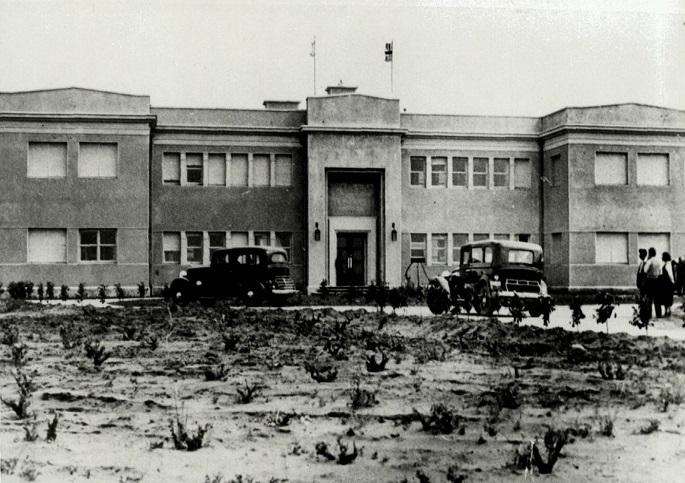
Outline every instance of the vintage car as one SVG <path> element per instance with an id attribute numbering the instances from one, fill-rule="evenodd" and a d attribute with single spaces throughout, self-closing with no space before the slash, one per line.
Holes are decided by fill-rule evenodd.
<path id="1" fill-rule="evenodd" d="M 501 307 L 510 305 L 514 299 L 534 317 L 541 315 L 547 305 L 544 299 L 549 296 L 543 273 L 543 256 L 542 249 L 538 244 L 501 240 L 485 240 L 464 245 L 460 249 L 460 268 L 451 272 L 444 272 L 430 281 L 427 294 L 427 304 L 432 313 L 438 314 L 453 310 L 463 310 L 468 313 L 473 307 L 478 314 L 489 315 Z"/>
<path id="2" fill-rule="evenodd" d="M 211 254 L 210 266 L 193 267 L 180 272 L 179 277 L 173 280 L 169 288 L 169 296 L 177 304 L 184 305 L 192 301 L 203 299 L 238 298 L 249 305 L 279 296 L 285 296 L 298 293 L 290 276 L 287 253 L 284 249 L 271 247 L 240 247 L 216 250 Z"/>

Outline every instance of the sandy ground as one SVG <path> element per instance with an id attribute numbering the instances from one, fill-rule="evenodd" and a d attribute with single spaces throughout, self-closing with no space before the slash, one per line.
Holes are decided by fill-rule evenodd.
<path id="1" fill-rule="evenodd" d="M 161 306 L 119 309 L 70 306 L 31 307 L 18 313 L 0 314 L 2 334 L 17 326 L 20 340 L 28 345 L 28 362 L 19 370 L 31 376 L 35 384 L 30 409 L 36 416 L 38 440 L 24 441 L 24 422 L 3 404 L 0 437 L 2 481 L 209 482 L 247 481 L 413 481 L 564 481 L 681 481 L 685 454 L 685 411 L 680 403 L 685 393 L 685 342 L 653 336 L 658 329 L 682 332 L 682 312 L 650 329 L 650 337 L 618 333 L 629 306 L 620 307 L 618 316 L 610 321 L 610 336 L 591 318 L 595 308 L 585 306 L 586 324 L 599 331 L 568 330 L 570 315 L 562 306 L 555 311 L 551 329 L 542 330 L 533 319 L 518 327 L 508 320 L 424 316 L 425 308 L 408 308 L 405 315 L 392 316 L 355 309 L 236 310 L 224 307 L 182 309 L 172 316 Z M 569 438 L 549 476 L 512 464 L 535 439 L 546 457 L 542 439 L 549 425 Z M 178 414 L 193 434 L 198 425 L 211 425 L 199 451 L 175 450 L 168 423 Z M 59 334 L 63 327 L 67 342 L 96 338 L 112 355 L 97 371 L 81 345 L 66 350 Z M 3 368 L 0 383 L 0 395 L 11 400 L 18 398 L 10 346 L 0 346 Z M 444 431 L 425 429 L 413 409 L 426 417 L 438 402 L 447 406 L 452 416 Z M 338 439 L 349 448 L 357 446 L 357 458 L 344 466 L 315 453 L 316 443 L 325 442 L 332 456 L 338 456 Z M 372 348 L 390 356 L 384 371 L 368 372 L 364 361 Z M 315 382 L 305 368 L 309 363 L 322 370 L 335 367 L 338 375 L 333 382 Z M 260 387 L 252 402 L 237 402 L 237 390 L 247 383 Z M 602 363 L 626 373 L 622 379 L 604 379 L 597 368 Z M 365 399 L 377 402 L 357 409 L 352 404 L 356 378 Z M 45 441 L 47 420 L 59 414 L 56 442 Z M 222 363 L 226 372 L 220 380 L 206 380 L 206 370 L 217 372 Z M 652 419 L 659 430 L 642 435 Z M 609 422 L 614 423 L 611 437 L 601 434 Z"/>

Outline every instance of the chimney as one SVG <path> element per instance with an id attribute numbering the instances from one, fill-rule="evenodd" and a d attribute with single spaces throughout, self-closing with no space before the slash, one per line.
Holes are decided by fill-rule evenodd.
<path id="1" fill-rule="evenodd" d="M 264 107 L 269 110 L 297 110 L 299 106 L 300 102 L 298 101 L 290 101 L 270 100 L 266 100 L 262 103 Z"/>
<path id="2" fill-rule="evenodd" d="M 325 89 L 327 94 L 330 95 L 351 94 L 356 92 L 357 87 L 347 86 L 343 85 L 342 79 L 337 86 L 329 86 Z"/>

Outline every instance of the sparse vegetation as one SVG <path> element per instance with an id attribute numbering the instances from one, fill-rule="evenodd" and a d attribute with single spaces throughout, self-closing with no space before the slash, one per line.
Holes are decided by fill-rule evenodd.
<path id="1" fill-rule="evenodd" d="M 305 370 L 309 373 L 312 379 L 319 383 L 326 382 L 332 382 L 336 380 L 338 373 L 338 369 L 331 364 L 327 364 L 320 362 L 315 362 L 313 363 L 305 362 L 304 366 Z"/>
<path id="2" fill-rule="evenodd" d="M 121 283 L 117 282 L 116 284 L 115 282 L 115 290 L 117 299 L 122 300 L 125 298 L 125 292 L 122 287 Z"/>
<path id="3" fill-rule="evenodd" d="M 546 451 L 546 457 L 543 458 L 539 448 L 539 443 L 537 438 L 529 443 L 524 444 L 517 450 L 515 464 L 520 469 L 525 469 L 531 472 L 535 467 L 540 474 L 550 474 L 559 457 L 562 449 L 567 442 L 567 436 L 565 431 L 558 430 L 548 427 L 543 439 L 544 447 Z"/>
<path id="4" fill-rule="evenodd" d="M 77 298 L 80 304 L 83 301 L 85 297 L 85 287 L 83 283 L 82 282 L 78 284 L 77 293 Z"/>
<path id="5" fill-rule="evenodd" d="M 650 419 L 647 424 L 647 425 L 640 427 L 639 432 L 641 434 L 646 435 L 650 434 L 659 430 L 660 424 L 659 420 L 655 419 Z"/>
<path id="6" fill-rule="evenodd" d="M 67 300 L 69 296 L 69 292 L 70 290 L 68 286 L 63 284 L 60 288 L 60 298 L 63 302 Z"/>
<path id="7" fill-rule="evenodd" d="M 57 413 L 54 413 L 52 420 L 48 420 L 48 424 L 46 436 L 46 442 L 54 442 L 57 438 L 57 428 L 59 420 L 59 417 Z"/>
<path id="8" fill-rule="evenodd" d="M 47 300 L 54 300 L 55 296 L 54 287 L 54 283 L 50 281 L 49 280 L 46 284 L 46 296 Z"/>
<path id="9" fill-rule="evenodd" d="M 145 284 L 146 283 L 142 281 L 137 284 L 138 295 L 140 298 L 144 298 L 146 294 L 147 289 Z"/>
<path id="10" fill-rule="evenodd" d="M 182 421 L 180 416 L 177 411 L 174 419 L 169 420 L 171 434 L 175 449 L 189 452 L 196 451 L 203 447 L 205 435 L 211 428 L 211 424 L 205 424 L 204 426 L 198 425 L 198 426 L 194 434 L 188 433 L 186 429 L 188 420 Z"/>
<path id="11" fill-rule="evenodd" d="M 328 446 L 325 442 L 318 442 L 315 446 L 315 454 L 324 458 L 329 461 L 335 461 L 341 465 L 347 465 L 352 463 L 358 457 L 358 452 L 355 441 L 352 443 L 353 447 L 352 452 L 348 452 L 348 446 L 342 442 L 342 437 L 337 438 L 338 450 L 338 457 L 335 456 L 329 451 Z"/>
<path id="12" fill-rule="evenodd" d="M 5 325 L 3 329 L 2 341 L 2 345 L 13 346 L 19 342 L 19 330 L 17 325 L 13 323 L 10 323 Z"/>
<path id="13" fill-rule="evenodd" d="M 18 389 L 18 398 L 14 400 L 6 399 L 0 396 L 0 400 L 4 405 L 13 410 L 18 419 L 28 419 L 32 414 L 29 409 L 31 405 L 33 392 L 35 391 L 35 385 L 31 377 L 22 371 L 19 370 L 13 375 Z"/>
<path id="14" fill-rule="evenodd" d="M 33 421 L 28 421 L 24 423 L 22 427 L 24 431 L 24 441 L 31 442 L 36 441 L 39 437 L 37 429 L 37 423 L 34 417 Z"/>
<path id="15" fill-rule="evenodd" d="M 602 292 L 598 297 L 598 302 L 599 306 L 596 310 L 595 317 L 597 324 L 606 324 L 606 329 L 607 335 L 609 332 L 609 326 L 608 322 L 612 315 L 615 317 L 614 309 L 615 299 L 610 293 Z"/>
<path id="16" fill-rule="evenodd" d="M 573 296 L 569 305 L 572 313 L 571 326 L 574 328 L 580 325 L 581 321 L 585 318 L 585 314 L 583 312 L 581 299 L 577 296 Z"/>
<path id="17" fill-rule="evenodd" d="M 81 345 L 83 338 L 83 334 L 79 327 L 77 327 L 75 323 L 71 322 L 66 322 L 61 325 L 60 330 L 60 335 L 63 347 L 68 350 L 71 350 Z"/>
<path id="18" fill-rule="evenodd" d="M 250 384 L 245 380 L 244 388 L 238 387 L 236 390 L 237 394 L 236 398 L 236 402 L 240 404 L 247 404 L 253 401 L 255 397 L 259 396 L 261 390 L 260 386 L 256 383 Z"/>
<path id="19" fill-rule="evenodd" d="M 102 365 L 106 360 L 110 358 L 111 353 L 107 351 L 105 346 L 103 345 L 101 341 L 94 339 L 89 339 L 84 343 L 84 347 L 86 354 L 86 356 L 93 361 L 94 366 L 96 370 L 102 370 Z"/>
<path id="20" fill-rule="evenodd" d="M 350 398 L 351 400 L 350 405 L 353 410 L 364 408 L 372 407 L 378 404 L 380 402 L 376 399 L 376 395 L 375 393 L 361 387 L 361 381 L 359 377 L 355 375 L 352 380 L 352 383 L 350 391 Z"/>
<path id="21" fill-rule="evenodd" d="M 366 368 L 368 372 L 381 372 L 385 370 L 386 365 L 389 360 L 388 356 L 380 349 L 376 351 L 368 353 L 366 356 Z"/>
<path id="22" fill-rule="evenodd" d="M 24 343 L 15 343 L 11 348 L 12 359 L 13 363 L 16 368 L 20 368 L 24 366 L 27 362 L 28 346 Z"/>
<path id="23" fill-rule="evenodd" d="M 455 410 L 441 403 L 431 405 L 430 414 L 426 416 L 423 415 L 415 409 L 412 410 L 415 417 L 421 424 L 424 431 L 443 434 L 450 434 L 459 428 L 460 418 Z"/>

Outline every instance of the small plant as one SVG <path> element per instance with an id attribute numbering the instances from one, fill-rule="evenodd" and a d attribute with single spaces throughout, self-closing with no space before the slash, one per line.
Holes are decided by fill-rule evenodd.
<path id="1" fill-rule="evenodd" d="M 550 317 L 551 313 L 555 310 L 555 306 L 553 300 L 550 296 L 545 296 L 540 299 L 540 306 L 542 317 L 544 327 L 548 327 L 550 323 Z"/>
<path id="2" fill-rule="evenodd" d="M 567 442 L 567 436 L 565 431 L 557 430 L 548 427 L 543 439 L 544 446 L 546 450 L 546 458 L 543 459 L 539 449 L 539 445 L 537 439 L 531 442 L 522 449 L 517 450 L 516 460 L 516 464 L 519 468 L 531 471 L 535 466 L 540 474 L 549 474 L 551 473 L 563 447 Z"/>
<path id="3" fill-rule="evenodd" d="M 207 424 L 203 426 L 198 425 L 195 434 L 189 434 L 186 430 L 186 425 L 187 421 L 182 422 L 178 413 L 177 412 L 175 418 L 170 420 L 170 430 L 175 449 L 186 451 L 196 451 L 202 448 L 205 436 L 211 427 L 211 425 Z"/>
<path id="4" fill-rule="evenodd" d="M 31 378 L 21 371 L 17 371 L 14 376 L 19 392 L 19 398 L 15 400 L 7 400 L 0 396 L 0 400 L 4 405 L 13 410 L 19 419 L 28 419 L 31 415 L 29 408 L 31 404 L 32 395 L 35 389 L 35 386 Z"/>
<path id="5" fill-rule="evenodd" d="M 460 419 L 453 409 L 443 404 L 439 403 L 431 406 L 430 413 L 428 416 L 424 416 L 415 409 L 413 409 L 413 414 L 416 419 L 421 422 L 423 430 L 431 433 L 450 434 L 459 428 Z"/>
<path id="6" fill-rule="evenodd" d="M 137 284 L 137 286 L 138 294 L 139 298 L 144 298 L 146 294 L 146 287 L 145 282 L 142 281 Z"/>
<path id="7" fill-rule="evenodd" d="M 525 307 L 523 302 L 518 295 L 514 292 L 514 296 L 511 300 L 509 306 L 509 310 L 512 316 L 514 324 L 518 325 L 522 322 L 525 315 Z"/>
<path id="8" fill-rule="evenodd" d="M 102 284 L 98 286 L 98 298 L 101 303 L 104 304 L 106 300 L 106 292 L 107 290 L 106 285 Z"/>
<path id="9" fill-rule="evenodd" d="M 256 383 L 250 385 L 245 379 L 245 384 L 244 389 L 238 387 L 236 391 L 237 391 L 236 402 L 240 404 L 247 404 L 253 401 L 260 393 L 260 386 Z"/>
<path id="10" fill-rule="evenodd" d="M 57 437 L 57 428 L 59 420 L 58 414 L 54 413 L 52 420 L 48 420 L 48 424 L 46 438 L 46 442 L 54 442 Z"/>
<path id="11" fill-rule="evenodd" d="M 25 365 L 27 361 L 28 346 L 24 343 L 15 343 L 11 348 L 12 360 L 15 367 L 19 368 Z"/>
<path id="12" fill-rule="evenodd" d="M 32 294 L 34 285 L 32 282 L 22 281 L 16 282 L 10 282 L 7 290 L 9 294 L 13 299 L 20 300 L 24 300 L 30 298 Z"/>
<path id="13" fill-rule="evenodd" d="M 366 368 L 368 372 L 381 372 L 385 370 L 386 365 L 389 360 L 387 356 L 383 351 L 379 349 L 378 351 L 367 354 L 366 359 Z"/>
<path id="14" fill-rule="evenodd" d="M 614 437 L 614 425 L 616 416 L 611 414 L 606 414 L 598 416 L 599 424 L 599 434 L 606 437 Z"/>
<path id="15" fill-rule="evenodd" d="M 82 333 L 76 326 L 73 322 L 67 322 L 62 324 L 60 328 L 60 334 L 63 346 L 65 349 L 70 350 L 75 348 L 81 345 L 83 337 Z"/>
<path id="16" fill-rule="evenodd" d="M 408 307 L 409 291 L 406 286 L 401 286 L 390 289 L 388 295 L 388 300 L 389 304 L 392 308 L 393 315 L 395 315 L 398 308 L 404 307 Z"/>
<path id="17" fill-rule="evenodd" d="M 146 334 L 140 338 L 140 348 L 146 348 L 154 352 L 160 345 L 160 341 L 159 336 L 155 333 Z"/>
<path id="18" fill-rule="evenodd" d="M 115 289 L 116 295 L 119 300 L 121 300 L 125 298 L 125 293 L 122 287 L 121 283 L 117 282 L 116 284 L 115 282 Z"/>
<path id="19" fill-rule="evenodd" d="M 322 279 L 319 285 L 319 289 L 318 293 L 322 299 L 326 299 L 329 297 L 330 293 L 328 286 L 328 284 L 327 279 Z"/>
<path id="20" fill-rule="evenodd" d="M 336 461 L 337 464 L 344 465 L 350 464 L 355 460 L 358 455 L 358 451 L 355 442 L 353 442 L 353 451 L 348 454 L 348 446 L 342 442 L 342 436 L 337 439 L 338 448 L 339 448 L 337 457 L 332 454 L 328 448 L 328 445 L 324 442 L 318 442 L 315 446 L 315 453 L 317 456 L 321 456 L 330 461 Z"/>
<path id="21" fill-rule="evenodd" d="M 347 356 L 346 352 L 347 348 L 347 342 L 345 336 L 340 334 L 336 334 L 338 335 L 333 335 L 327 338 L 324 346 L 324 350 L 330 354 L 333 358 L 339 361 L 347 360 Z"/>
<path id="22" fill-rule="evenodd" d="M 351 400 L 350 405 L 353 410 L 372 407 L 380 402 L 376 398 L 375 393 L 361 387 L 361 382 L 359 377 L 355 375 L 352 381 L 352 385 L 350 391 L 350 398 Z"/>
<path id="23" fill-rule="evenodd" d="M 647 425 L 640 428 L 639 431 L 640 434 L 646 435 L 650 434 L 659 430 L 660 424 L 659 420 L 655 419 L 650 419 Z"/>
<path id="24" fill-rule="evenodd" d="M 50 281 L 49 280 L 46 284 L 46 297 L 48 300 L 52 300 L 55 298 L 54 283 Z"/>
<path id="25" fill-rule="evenodd" d="M 240 341 L 240 337 L 234 333 L 223 333 L 222 336 L 224 347 L 224 352 L 230 352 L 236 349 L 237 345 Z"/>
<path id="26" fill-rule="evenodd" d="M 598 364 L 598 371 L 603 380 L 624 380 L 626 376 L 627 371 L 623 369 L 622 365 L 618 362 L 614 365 L 609 361 L 599 361 Z"/>
<path id="27" fill-rule="evenodd" d="M 442 362 L 446 360 L 448 350 L 441 342 L 427 341 L 418 347 L 416 352 L 414 355 L 417 363 L 424 364 L 430 361 L 437 361 Z"/>
<path id="28" fill-rule="evenodd" d="M 110 358 L 111 353 L 107 351 L 104 345 L 98 340 L 93 339 L 89 339 L 84 343 L 84 347 L 87 357 L 92 360 L 96 370 L 101 370 L 103 364 L 106 360 Z"/>
<path id="29" fill-rule="evenodd" d="M 223 363 L 212 366 L 206 367 L 204 371 L 206 381 L 220 381 L 225 380 L 228 374 L 228 371 L 225 364 Z"/>
<path id="30" fill-rule="evenodd" d="M 446 476 L 447 481 L 451 483 L 463 483 L 467 479 L 467 475 L 460 472 L 459 467 L 455 465 L 451 465 L 448 469 Z"/>
<path id="31" fill-rule="evenodd" d="M 63 302 L 67 300 L 69 296 L 69 292 L 70 290 L 68 286 L 64 284 L 60 286 L 60 298 Z"/>
<path id="32" fill-rule="evenodd" d="M 657 399 L 657 403 L 658 409 L 662 412 L 666 412 L 671 404 L 680 405 L 683 401 L 683 395 L 680 389 L 669 383 L 661 388 Z"/>
<path id="33" fill-rule="evenodd" d="M 580 325 L 581 321 L 586 317 L 582 310 L 582 306 L 581 299 L 577 296 L 573 296 L 569 305 L 572 312 L 572 316 L 571 325 L 574 328 Z"/>
<path id="34" fill-rule="evenodd" d="M 28 421 L 24 423 L 23 427 L 24 433 L 24 441 L 31 442 L 36 441 L 39 437 L 37 429 L 37 423 L 34 418 L 32 421 Z"/>
<path id="35" fill-rule="evenodd" d="M 629 322 L 629 324 L 634 326 L 640 329 L 644 329 L 647 334 L 650 323 L 651 317 L 651 305 L 648 300 L 641 300 L 638 306 L 632 308 L 633 312 L 633 316 Z"/>
<path id="36" fill-rule="evenodd" d="M 37 292 L 38 298 L 40 303 L 44 300 L 45 290 L 43 283 L 42 282 L 38 284 Z"/>
<path id="37" fill-rule="evenodd" d="M 320 363 L 316 363 L 310 364 L 305 362 L 304 368 L 310 375 L 312 379 L 319 383 L 326 382 L 332 382 L 336 379 L 338 374 L 338 370 L 333 365 Z"/>
<path id="38" fill-rule="evenodd" d="M 606 324 L 606 329 L 608 335 L 609 332 L 609 327 L 608 322 L 612 315 L 616 316 L 614 313 L 615 305 L 614 307 L 615 300 L 613 296 L 608 293 L 604 292 L 599 295 L 598 300 L 600 306 L 596 309 L 595 318 L 598 324 Z"/>
<path id="39" fill-rule="evenodd" d="M 85 297 L 85 287 L 84 285 L 81 281 L 78 285 L 77 292 L 77 298 L 80 304 L 81 303 L 82 303 Z"/>
<path id="40" fill-rule="evenodd" d="M 1 343 L 2 341 L 2 345 L 13 346 L 19 342 L 19 330 L 16 324 L 12 323 L 13 324 L 8 324 L 4 326 L 4 328 Z"/>

